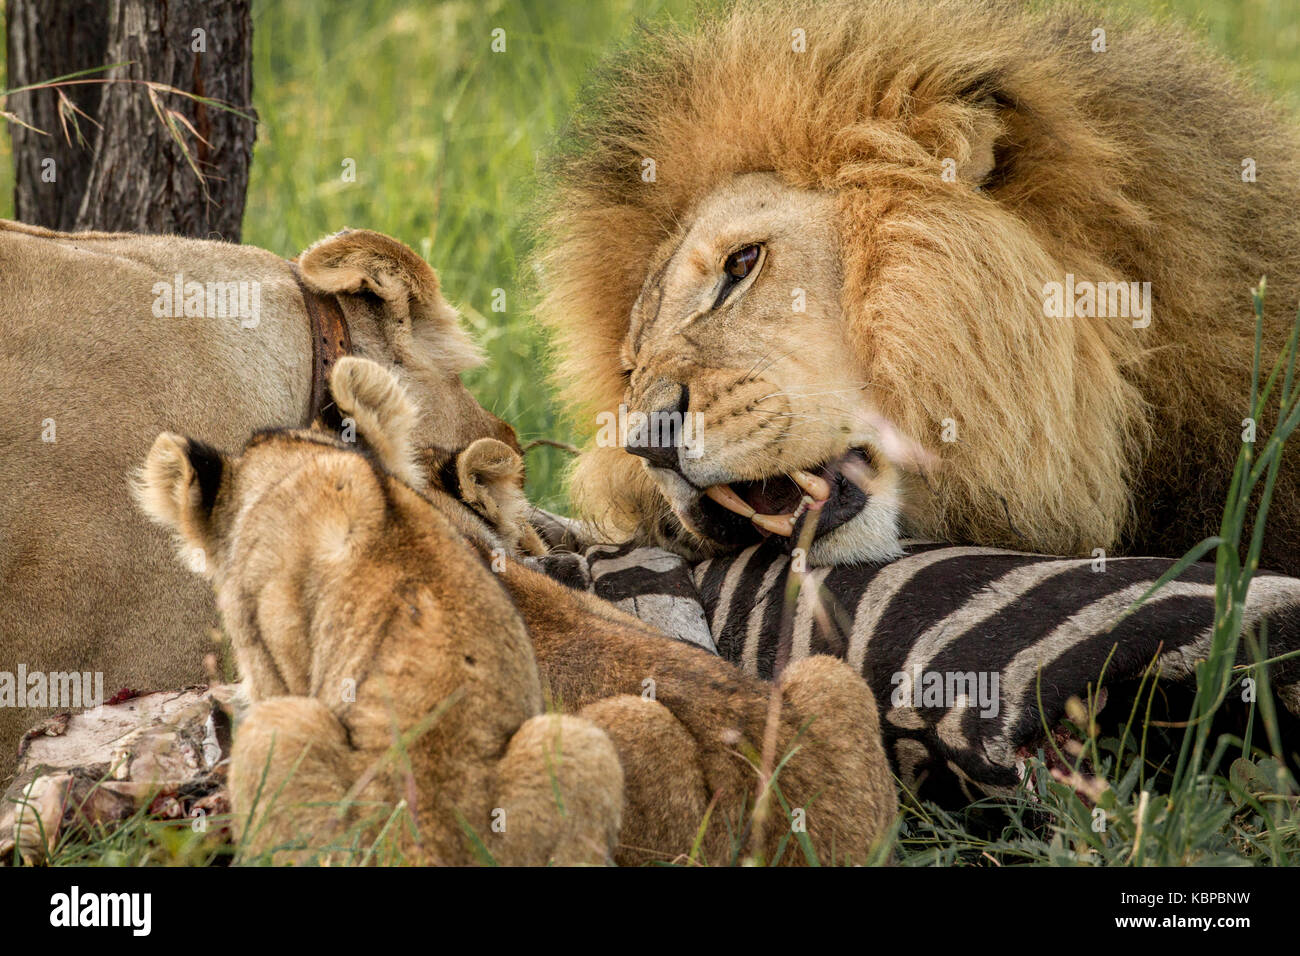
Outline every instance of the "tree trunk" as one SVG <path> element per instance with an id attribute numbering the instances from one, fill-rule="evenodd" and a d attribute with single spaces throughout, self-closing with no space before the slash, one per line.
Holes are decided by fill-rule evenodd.
<path id="1" fill-rule="evenodd" d="M 157 91 L 159 108 L 178 111 L 198 135 L 176 122 L 183 149 L 155 111 L 147 87 L 136 81 L 70 87 L 66 92 L 102 126 L 98 129 L 80 119 L 94 150 L 64 143 L 53 90 L 21 94 L 9 108 L 52 135 L 15 134 L 15 211 L 20 219 L 54 228 L 144 232 L 239 240 L 255 127 L 251 120 L 176 94 Z M 251 115 L 251 0 L 8 0 L 10 88 L 93 67 L 124 63 L 101 76 L 113 80 L 151 81 L 221 101 Z M 55 158 L 57 182 L 42 181 L 44 158 Z M 202 181 L 191 166 L 191 160 L 203 174 Z"/>
<path id="2" fill-rule="evenodd" d="M 11 106 L 27 123 L 50 134 L 44 135 L 10 122 L 15 172 L 15 215 L 18 220 L 63 230 L 74 229 L 89 172 L 94 127 L 80 117 L 81 130 L 90 142 L 84 145 L 64 138 L 59 121 L 58 96 L 54 90 L 37 90 L 12 97 Z M 104 64 L 107 47 L 107 4 L 102 0 L 10 0 L 6 5 L 8 89 Z M 79 108 L 94 116 L 103 90 L 96 84 L 67 87 L 64 93 Z"/>

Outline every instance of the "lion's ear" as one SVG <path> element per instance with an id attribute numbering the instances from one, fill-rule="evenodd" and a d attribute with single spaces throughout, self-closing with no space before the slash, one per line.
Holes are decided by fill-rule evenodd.
<path id="1" fill-rule="evenodd" d="M 132 489 L 135 499 L 147 516 L 175 533 L 183 554 L 196 551 L 205 556 L 212 550 L 213 537 L 212 514 L 223 481 L 228 471 L 226 458 L 221 452 L 201 442 L 166 431 L 158 436 L 133 480 Z M 206 573 L 208 561 L 191 561 L 192 566 Z"/>
<path id="2" fill-rule="evenodd" d="M 385 469 L 396 477 L 417 489 L 424 486 L 426 479 L 422 469 L 418 466 L 417 453 L 411 436 L 418 422 L 418 409 L 396 377 L 385 367 L 371 360 L 353 356 L 344 356 L 337 361 L 330 378 L 331 392 L 341 414 L 355 421 L 357 434 L 373 452 Z"/>
<path id="3" fill-rule="evenodd" d="M 971 135 L 968 139 L 969 153 L 965 161 L 957 166 L 958 176 L 965 181 L 982 186 L 992 178 L 997 165 L 997 148 L 1003 129 L 993 98 L 989 97 L 978 105 L 980 110 L 976 117 Z"/>
<path id="4" fill-rule="evenodd" d="M 481 363 L 481 353 L 462 328 L 457 312 L 443 299 L 437 274 L 418 254 L 397 240 L 371 230 L 345 230 L 318 242 L 301 254 L 297 262 L 305 282 L 316 291 L 329 294 L 370 294 L 378 298 L 382 309 L 381 330 L 395 358 L 402 363 L 431 362 L 448 372 L 457 373 Z"/>
<path id="5" fill-rule="evenodd" d="M 955 149 L 962 157 L 956 164 L 956 174 L 960 180 L 978 186 L 988 185 L 999 178 L 1009 158 L 1008 126 L 1015 113 L 1013 100 L 1001 89 L 998 76 L 988 75 L 971 82 L 958 98 L 963 108 L 965 150 L 948 143 L 943 149 Z"/>
<path id="6" fill-rule="evenodd" d="M 478 504 L 495 490 L 508 487 L 519 489 L 523 484 L 523 462 L 519 453 L 504 443 L 494 438 L 480 438 L 469 445 L 458 455 L 456 461 L 457 477 L 462 496 L 469 504 Z"/>
<path id="7" fill-rule="evenodd" d="M 529 504 L 524 493 L 524 468 L 522 456 L 514 448 L 494 438 L 480 438 L 471 443 L 456 457 L 455 466 L 459 497 L 483 516 L 507 542 L 512 549 L 520 547 L 532 554 L 544 553 L 545 547 L 527 520 Z"/>

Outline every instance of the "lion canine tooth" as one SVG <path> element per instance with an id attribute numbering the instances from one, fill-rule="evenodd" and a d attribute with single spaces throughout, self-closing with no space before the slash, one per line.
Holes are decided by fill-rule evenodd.
<path id="1" fill-rule="evenodd" d="M 789 515 L 770 515 L 754 513 L 750 518 L 753 524 L 765 531 L 784 536 L 791 536 L 793 529 L 793 518 Z"/>
<path id="2" fill-rule="evenodd" d="M 713 485 L 706 489 L 705 495 L 726 509 L 748 518 L 752 518 L 757 511 L 746 502 L 728 485 Z"/>
<path id="3" fill-rule="evenodd" d="M 831 487 L 829 483 L 820 477 L 800 469 L 789 473 L 791 480 L 815 500 L 823 501 L 829 498 L 831 493 Z"/>

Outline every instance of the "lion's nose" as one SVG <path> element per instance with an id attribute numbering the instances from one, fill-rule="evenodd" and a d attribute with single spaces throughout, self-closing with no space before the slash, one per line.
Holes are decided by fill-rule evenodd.
<path id="1" fill-rule="evenodd" d="M 689 404 L 689 389 L 685 384 L 678 387 L 678 398 L 675 404 L 664 406 L 646 416 L 647 420 L 637 428 L 629 428 L 624 445 L 625 450 L 649 461 L 652 466 L 672 470 L 679 470 L 679 451 L 682 445 L 684 428 Z"/>

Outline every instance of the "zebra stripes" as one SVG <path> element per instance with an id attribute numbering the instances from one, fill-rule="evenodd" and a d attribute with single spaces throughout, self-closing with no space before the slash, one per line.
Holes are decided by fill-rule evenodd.
<path id="1" fill-rule="evenodd" d="M 1063 717 L 1069 697 L 1085 698 L 1101 677 L 1116 708 L 1116 688 L 1133 687 L 1154 661 L 1163 687 L 1192 686 L 1195 662 L 1209 653 L 1213 622 L 1214 572 L 1211 564 L 1192 565 L 1130 615 L 1124 613 L 1174 562 L 1160 558 L 1065 559 L 984 548 L 910 542 L 901 557 L 886 564 L 795 570 L 780 545 L 767 543 L 692 566 L 659 549 L 604 545 L 536 560 L 542 568 L 577 586 L 605 597 L 670 635 L 702 645 L 761 678 L 773 678 L 791 662 L 815 653 L 839 656 L 864 676 L 878 700 L 887 749 L 904 784 L 925 797 L 955 803 L 1016 786 L 1026 752 L 1033 752 Z M 1255 631 L 1266 619 L 1269 658 L 1300 650 L 1300 580 L 1261 572 L 1252 584 L 1244 617 L 1246 629 Z M 1300 657 L 1273 663 L 1268 674 L 1278 699 L 1300 717 Z"/>

